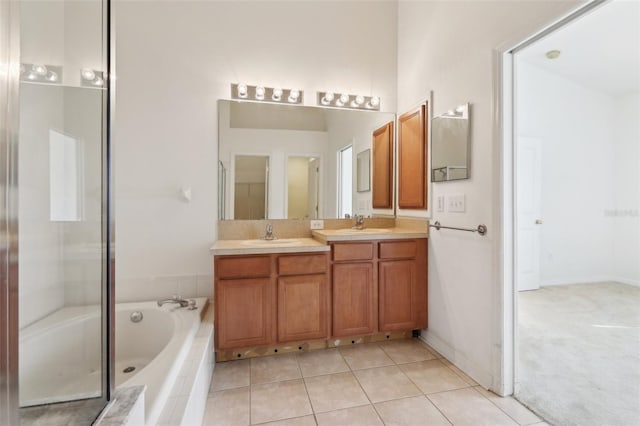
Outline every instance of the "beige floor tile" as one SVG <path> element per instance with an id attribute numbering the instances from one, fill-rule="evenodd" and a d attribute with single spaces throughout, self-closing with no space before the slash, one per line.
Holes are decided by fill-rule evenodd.
<path id="1" fill-rule="evenodd" d="M 256 424 L 310 415 L 312 411 L 303 380 L 298 378 L 297 380 L 286 381 L 255 385 L 251 385 L 251 420 L 252 424 Z"/>
<path id="2" fill-rule="evenodd" d="M 537 424 L 543 420 L 540 418 L 516 400 L 510 397 L 501 397 L 479 386 L 478 386 L 473 389 L 475 389 L 497 406 L 518 423 L 521 425 L 528 425 Z"/>
<path id="3" fill-rule="evenodd" d="M 316 422 L 313 414 L 308 416 L 300 417 L 272 422 L 266 423 L 262 423 L 261 426 L 316 426 Z"/>
<path id="4" fill-rule="evenodd" d="M 377 403 L 375 405 L 377 411 L 386 426 L 421 426 L 425 425 L 436 426 L 449 426 L 450 422 L 438 410 L 424 395 L 415 397 L 407 398 Z"/>
<path id="5" fill-rule="evenodd" d="M 354 370 L 392 365 L 395 364 L 375 342 L 371 344 L 362 344 L 344 347 L 339 349 L 345 360 L 351 369 Z"/>
<path id="6" fill-rule="evenodd" d="M 312 406 L 315 413 L 325 412 L 339 409 L 369 404 L 367 397 L 354 376 L 351 372 L 319 376 L 304 379 Z"/>
<path id="7" fill-rule="evenodd" d="M 323 413 L 316 416 L 319 426 L 380 426 L 384 424 L 380 419 L 375 410 L 370 404 L 365 406 L 362 406 Z"/>
<path id="8" fill-rule="evenodd" d="M 251 358 L 251 385 L 258 384 L 297 379 L 302 377 L 296 358 L 297 354 L 289 354 L 285 355 L 280 355 L 255 358 Z"/>
<path id="9" fill-rule="evenodd" d="M 473 388 L 466 388 L 457 390 L 432 394 L 427 396 L 437 408 L 456 426 L 476 425 L 505 426 L 517 426 L 517 423 Z"/>
<path id="10" fill-rule="evenodd" d="M 250 386 L 250 360 L 236 360 L 238 361 L 233 361 L 217 363 L 215 365 L 210 389 L 210 393 L 221 390 Z"/>
<path id="11" fill-rule="evenodd" d="M 309 377 L 321 375 L 332 374 L 349 371 L 349 367 L 344 360 L 338 349 L 328 349 L 324 350 L 311 351 L 298 354 L 298 361 L 303 377 Z"/>
<path id="12" fill-rule="evenodd" d="M 204 418 L 203 422 L 203 426 L 232 425 L 249 425 L 250 419 L 250 390 L 248 386 L 242 388 L 230 389 L 212 393 L 207 400 Z"/>
<path id="13" fill-rule="evenodd" d="M 354 373 L 360 384 L 372 403 L 409 397 L 412 396 L 421 395 L 420 391 L 396 365 L 355 371 Z"/>
<path id="14" fill-rule="evenodd" d="M 478 386 L 479 384 L 469 376 L 457 367 L 452 363 L 446 359 L 442 359 L 441 361 L 448 367 L 458 375 L 464 381 L 471 386 Z"/>
<path id="15" fill-rule="evenodd" d="M 421 361 L 434 359 L 437 357 L 427 349 L 426 345 L 416 339 L 409 339 L 405 340 L 398 340 L 379 343 L 379 345 L 392 360 L 397 364 L 401 364 Z"/>
<path id="16" fill-rule="evenodd" d="M 414 382 L 423 393 L 428 394 L 469 387 L 460 377 L 438 360 L 430 360 L 415 363 L 399 365 L 400 369 Z"/>

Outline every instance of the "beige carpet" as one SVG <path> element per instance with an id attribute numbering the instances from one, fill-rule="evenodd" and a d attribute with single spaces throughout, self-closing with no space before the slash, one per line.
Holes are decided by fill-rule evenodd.
<path id="1" fill-rule="evenodd" d="M 602 283 L 553 286 L 518 294 L 519 312 L 519 390 L 515 396 L 551 423 L 557 425 L 640 425 L 640 288 L 618 283 Z"/>

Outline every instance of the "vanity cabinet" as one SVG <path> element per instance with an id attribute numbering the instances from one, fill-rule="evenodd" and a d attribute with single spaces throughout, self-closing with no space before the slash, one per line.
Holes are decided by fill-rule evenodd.
<path id="1" fill-rule="evenodd" d="M 215 305 L 216 347 L 220 349 L 229 349 L 241 347 L 269 345 L 274 343 L 276 339 L 275 328 L 275 287 L 271 272 L 273 263 L 270 256 L 230 256 L 226 257 L 216 257 L 215 262 L 216 277 L 215 296 Z"/>
<path id="2" fill-rule="evenodd" d="M 379 243 L 378 283 L 379 287 L 379 331 L 390 331 L 416 329 L 423 329 L 427 327 L 427 239 L 422 239 Z"/>
<path id="3" fill-rule="evenodd" d="M 278 260 L 279 268 L 278 285 L 278 342 L 284 342 L 301 341 L 328 338 L 328 258 L 326 254 L 316 255 L 279 256 Z"/>
<path id="4" fill-rule="evenodd" d="M 327 251 L 320 254 L 306 254 L 229 255 L 215 257 L 215 330 L 216 350 L 224 350 L 273 345 L 279 343 L 327 338 L 329 334 L 328 316 L 329 304 L 329 259 Z"/>
<path id="5" fill-rule="evenodd" d="M 376 306 L 375 287 L 373 269 L 373 262 L 349 262 L 347 263 L 337 263 L 333 265 L 333 331 L 332 335 L 337 337 L 368 334 L 374 333 L 376 328 Z"/>

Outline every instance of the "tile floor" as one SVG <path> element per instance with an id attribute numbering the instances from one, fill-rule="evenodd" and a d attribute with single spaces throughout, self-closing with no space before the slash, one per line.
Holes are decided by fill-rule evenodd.
<path id="1" fill-rule="evenodd" d="M 417 339 L 390 341 L 299 353 L 218 363 L 215 367 L 203 425 L 248 425 L 259 424 L 301 426 L 316 425 L 546 425 L 541 419 L 511 398 L 501 398 L 487 391 L 446 360 Z"/>

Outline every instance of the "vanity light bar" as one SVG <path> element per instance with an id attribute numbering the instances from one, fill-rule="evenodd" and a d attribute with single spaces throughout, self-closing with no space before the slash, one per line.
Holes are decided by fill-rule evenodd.
<path id="1" fill-rule="evenodd" d="M 376 96 L 369 96 L 345 94 L 339 94 L 331 92 L 317 92 L 317 104 L 321 106 L 330 107 L 365 110 L 378 111 L 380 110 L 380 98 Z"/>
<path id="2" fill-rule="evenodd" d="M 95 70 L 88 68 L 84 68 L 80 70 L 81 82 L 81 86 L 86 87 L 101 88 L 105 86 L 105 73 L 101 71 Z"/>
<path id="3" fill-rule="evenodd" d="M 22 63 L 20 69 L 20 80 L 26 82 L 53 84 L 61 84 L 62 78 L 62 67 L 58 66 L 42 64 L 38 64 Z"/>
<path id="4" fill-rule="evenodd" d="M 286 104 L 302 104 L 304 99 L 302 90 L 292 89 L 284 89 L 277 87 L 254 86 L 241 83 L 236 84 L 232 83 L 231 86 L 231 99 L 246 100 L 264 102 Z"/>

